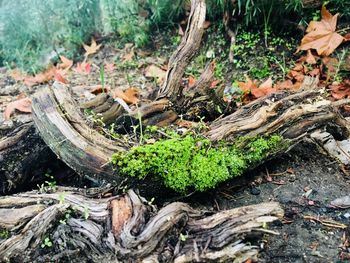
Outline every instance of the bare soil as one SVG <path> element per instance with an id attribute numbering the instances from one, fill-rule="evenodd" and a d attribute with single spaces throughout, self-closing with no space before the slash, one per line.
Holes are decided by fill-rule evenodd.
<path id="1" fill-rule="evenodd" d="M 342 229 L 331 226 L 326 226 L 317 221 L 304 218 L 308 216 L 322 220 L 331 220 L 348 226 L 350 218 L 350 209 L 337 209 L 330 206 L 330 201 L 349 194 L 349 178 L 344 173 L 338 163 L 319 152 L 316 146 L 306 143 L 301 143 L 287 154 L 269 162 L 241 178 L 235 179 L 213 192 L 192 197 L 187 201 L 211 210 L 222 210 L 269 201 L 279 201 L 285 210 L 285 217 L 283 221 L 275 223 L 269 230 L 277 231 L 280 235 L 269 235 L 258 242 L 252 239 L 252 242 L 262 247 L 261 262 L 291 263 L 304 262 L 348 262 L 350 257 L 347 241 L 349 234 L 349 227 Z M 312 189 L 311 195 L 306 196 L 307 192 Z M 269 174 L 270 180 L 266 181 Z"/>

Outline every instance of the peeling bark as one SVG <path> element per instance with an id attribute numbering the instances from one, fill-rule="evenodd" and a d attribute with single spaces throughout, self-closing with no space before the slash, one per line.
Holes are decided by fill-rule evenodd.
<path id="1" fill-rule="evenodd" d="M 85 190 L 66 188 L 62 189 L 58 188 L 56 193 L 47 193 L 29 192 L 13 196 L 0 198 L 0 214 L 6 214 L 10 207 L 16 215 L 16 219 L 10 224 L 4 224 L 5 219 L 0 220 L 2 228 L 8 230 L 11 236 L 4 240 L 0 241 L 0 261 L 15 259 L 18 262 L 44 262 L 48 260 L 77 262 L 83 260 L 98 262 L 109 260 L 118 260 L 122 262 L 187 262 L 213 260 L 217 261 L 230 260 L 237 262 L 243 262 L 250 258 L 255 258 L 260 249 L 256 246 L 245 243 L 245 239 L 254 232 L 259 236 L 265 233 L 278 234 L 263 228 L 266 224 L 279 219 L 283 216 L 283 211 L 278 203 L 272 202 L 252 205 L 214 213 L 196 210 L 184 203 L 175 202 L 158 209 L 130 190 L 127 194 L 118 197 L 98 198 L 90 198 L 83 194 Z M 42 249 L 43 240 L 48 237 L 52 243 L 52 247 Z M 69 213 L 69 217 L 64 216 Z M 186 238 L 181 238 L 181 234 Z"/>

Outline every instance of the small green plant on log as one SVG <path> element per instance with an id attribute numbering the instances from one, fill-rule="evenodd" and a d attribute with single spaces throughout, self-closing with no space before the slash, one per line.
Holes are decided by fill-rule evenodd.
<path id="1" fill-rule="evenodd" d="M 213 145 L 207 138 L 191 135 L 159 140 L 153 144 L 148 144 L 135 147 L 125 153 L 117 153 L 113 155 L 113 163 L 118 166 L 120 172 L 128 176 L 138 177 L 140 179 L 144 179 L 149 176 L 155 176 L 164 180 L 166 186 L 180 193 L 185 193 L 190 190 L 203 191 L 213 188 L 220 183 L 237 176 L 241 175 L 252 166 L 257 165 L 261 160 L 265 159 L 270 155 L 282 149 L 286 149 L 287 145 L 279 135 L 273 135 L 268 137 L 246 138 L 242 138 L 232 145 L 226 145 L 223 141 L 217 145 Z"/>

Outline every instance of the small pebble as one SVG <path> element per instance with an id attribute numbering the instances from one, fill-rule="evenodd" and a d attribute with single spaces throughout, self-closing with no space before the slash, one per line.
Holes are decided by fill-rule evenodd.
<path id="1" fill-rule="evenodd" d="M 250 193 L 253 195 L 259 195 L 261 192 L 262 191 L 258 188 L 254 187 L 250 189 Z"/>
<path id="2" fill-rule="evenodd" d="M 350 217 L 350 213 L 345 213 L 343 216 L 347 219 L 349 219 Z"/>

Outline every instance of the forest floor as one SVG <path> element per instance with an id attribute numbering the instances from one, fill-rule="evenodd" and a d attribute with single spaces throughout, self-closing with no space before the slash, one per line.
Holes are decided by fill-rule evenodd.
<path id="1" fill-rule="evenodd" d="M 320 151 L 316 146 L 309 143 L 302 143 L 282 156 L 276 158 L 238 178 L 234 179 L 214 190 L 200 194 L 196 194 L 183 198 L 171 197 L 166 200 L 155 196 L 155 203 L 160 206 L 168 202 L 176 200 L 184 201 L 195 207 L 207 210 L 216 211 L 268 201 L 276 201 L 282 204 L 285 214 L 284 220 L 275 224 L 268 230 L 276 231 L 280 235 L 268 235 L 258 244 L 262 249 L 260 256 L 262 262 L 344 262 L 350 259 L 350 250 L 348 240 L 350 236 L 350 209 L 337 209 L 330 206 L 330 201 L 349 194 L 350 178 L 338 163 Z M 178 34 L 173 32 L 171 38 L 162 36 L 154 39 L 153 45 L 148 49 L 139 49 L 113 41 L 106 42 L 89 62 L 89 66 L 69 71 L 64 77 L 71 87 L 78 101 L 86 101 L 101 89 L 101 85 L 113 92 L 115 88 L 123 90 L 134 87 L 140 90 L 141 97 L 143 91 L 149 91 L 160 84 L 165 75 L 167 60 L 180 41 Z M 289 36 L 270 38 L 270 48 L 264 47 L 261 33 L 241 32 L 237 40 L 235 61 L 229 65 L 227 58 L 229 46 L 220 29 L 216 38 L 212 35 L 216 30 L 213 26 L 209 31 L 203 48 L 186 72 L 183 84 L 190 86 L 194 79 L 198 78 L 206 63 L 215 57 L 216 61 L 215 76 L 223 89 L 234 95 L 235 81 L 244 81 L 246 74 L 262 83 L 270 76 L 275 80 L 283 80 L 288 70 L 293 67 L 295 59 L 293 53 L 299 39 L 291 41 Z M 29 96 L 39 89 L 42 85 L 28 85 L 16 80 L 17 75 L 6 69 L 0 71 L 0 109 L 2 113 L 10 102 Z M 10 128 L 30 120 L 30 115 L 16 113 L 9 121 L 0 116 L 0 136 Z M 63 184 L 57 176 L 61 171 L 50 171 L 56 184 Z M 75 186 L 88 187 L 84 181 L 74 182 Z M 101 67 L 106 68 L 101 81 Z M 37 188 L 37 181 L 32 188 Z M 63 171 L 69 171 L 65 166 Z"/>

